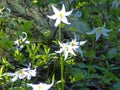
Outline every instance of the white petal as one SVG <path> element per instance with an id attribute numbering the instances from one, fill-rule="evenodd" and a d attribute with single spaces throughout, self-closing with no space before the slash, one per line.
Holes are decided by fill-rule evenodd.
<path id="1" fill-rule="evenodd" d="M 62 21 L 62 22 L 69 25 L 70 24 L 65 16 L 64 18 L 63 16 Z"/>
<path id="2" fill-rule="evenodd" d="M 12 79 L 11 81 L 14 82 L 18 79 L 18 75 L 15 75 Z"/>
<path id="3" fill-rule="evenodd" d="M 106 30 L 106 32 L 110 32 L 112 30 Z"/>
<path id="4" fill-rule="evenodd" d="M 66 60 L 68 56 L 68 51 L 65 51 L 64 54 L 65 58 L 63 59 Z"/>
<path id="5" fill-rule="evenodd" d="M 27 85 L 32 87 L 33 89 L 34 90 L 40 90 L 38 86 L 40 85 L 38 84 L 27 84 Z"/>
<path id="6" fill-rule="evenodd" d="M 43 89 L 40 90 L 48 90 L 52 87 L 53 83 L 49 84 L 45 84 L 43 85 Z"/>
<path id="7" fill-rule="evenodd" d="M 104 28 L 103 27 L 102 33 L 104 36 L 108 36 L 107 32 L 110 32 L 112 30 L 108 30 Z"/>
<path id="8" fill-rule="evenodd" d="M 36 69 L 32 70 L 31 71 L 31 76 L 36 76 Z"/>
<path id="9" fill-rule="evenodd" d="M 80 53 L 81 56 L 83 56 L 83 52 L 82 52 L 81 48 L 77 48 L 76 51 Z"/>
<path id="10" fill-rule="evenodd" d="M 61 12 L 64 13 L 65 13 L 65 7 L 63 3 Z"/>
<path id="11" fill-rule="evenodd" d="M 27 38 L 27 33 L 26 32 L 22 32 L 23 35 L 25 35 L 24 39 L 22 36 L 21 38 L 23 43 Z"/>
<path id="12" fill-rule="evenodd" d="M 58 40 L 58 42 L 61 48 L 62 47 L 65 45 L 62 43 L 61 44 Z"/>
<path id="13" fill-rule="evenodd" d="M 89 34 L 94 34 L 95 32 L 95 28 L 93 31 L 86 33 Z"/>
<path id="14" fill-rule="evenodd" d="M 52 5 L 53 12 L 55 13 L 59 13 L 60 12 L 57 8 Z"/>
<path id="15" fill-rule="evenodd" d="M 53 19 L 57 19 L 57 16 L 56 15 L 52 15 L 52 16 L 47 15 L 48 18 Z"/>
<path id="16" fill-rule="evenodd" d="M 61 22 L 61 21 L 58 17 L 55 23 L 55 27 L 57 27 Z"/>
<path id="17" fill-rule="evenodd" d="M 101 34 L 105 35 L 103 36 L 110 36 L 105 32 Z"/>
<path id="18" fill-rule="evenodd" d="M 19 74 L 19 79 L 23 79 L 27 76 L 24 74 L 20 75 Z"/>
<path id="19" fill-rule="evenodd" d="M 82 41 L 81 40 L 80 45 L 84 45 L 87 41 Z"/>
<path id="20" fill-rule="evenodd" d="M 101 34 L 97 32 L 96 33 L 96 41 L 100 38 Z"/>
<path id="21" fill-rule="evenodd" d="M 25 44 L 30 44 L 30 41 L 26 40 L 28 41 L 25 41 Z"/>
<path id="22" fill-rule="evenodd" d="M 65 16 L 69 16 L 72 12 L 74 10 L 72 10 L 68 12 L 65 12 Z"/>
<path id="23" fill-rule="evenodd" d="M 1 76 L 14 76 L 16 74 L 12 73 L 5 73 Z"/>
<path id="24" fill-rule="evenodd" d="M 24 47 L 24 45 L 20 45 L 18 50 L 22 50 Z"/>
<path id="25" fill-rule="evenodd" d="M 73 55 L 76 56 L 76 55 L 72 49 L 71 48 L 69 52 Z"/>
<path id="26" fill-rule="evenodd" d="M 27 75 L 27 79 L 30 80 L 31 79 L 31 75 Z"/>
<path id="27" fill-rule="evenodd" d="M 63 51 L 62 47 L 59 51 L 55 51 L 55 53 L 62 53 Z"/>
<path id="28" fill-rule="evenodd" d="M 53 83 L 49 84 L 44 83 L 40 83 L 38 84 L 27 84 L 27 85 L 32 87 L 33 89 L 34 90 L 48 90 L 52 87 Z"/>
<path id="29" fill-rule="evenodd" d="M 14 41 L 14 45 L 19 46 L 19 40 L 15 40 L 17 41 Z"/>

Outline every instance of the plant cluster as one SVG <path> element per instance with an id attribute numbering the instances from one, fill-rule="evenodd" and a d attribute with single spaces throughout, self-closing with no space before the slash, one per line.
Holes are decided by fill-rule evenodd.
<path id="1" fill-rule="evenodd" d="M 120 90 L 120 29 L 120 0 L 11 0 L 13 1 L 5 0 L 1 0 L 0 3 L 0 90 Z"/>

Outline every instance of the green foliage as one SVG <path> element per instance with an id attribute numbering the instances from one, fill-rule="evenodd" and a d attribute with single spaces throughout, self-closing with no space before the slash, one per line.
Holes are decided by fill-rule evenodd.
<path id="1" fill-rule="evenodd" d="M 30 87 L 16 87 L 12 88 L 9 88 L 9 90 L 32 90 L 32 88 Z"/>
<path id="2" fill-rule="evenodd" d="M 83 58 L 77 53 L 76 57 L 71 56 L 65 61 L 63 65 L 64 69 L 63 75 L 64 75 L 65 86 L 65 90 L 120 90 L 120 49 L 120 20 L 117 18 L 120 17 L 120 5 L 116 8 L 112 7 L 113 0 L 10 0 L 12 1 L 6 0 L 0 0 L 0 10 L 4 7 L 8 7 L 11 11 L 10 16 L 6 17 L 0 17 L 0 83 L 0 87 L 4 87 L 5 90 L 32 90 L 32 87 L 27 87 L 26 83 L 34 83 L 45 82 L 50 83 L 54 80 L 54 84 L 51 90 L 61 90 L 61 81 L 59 81 L 61 77 L 61 70 L 60 72 L 61 64 L 60 59 L 62 55 L 54 52 L 62 48 L 58 46 L 58 32 L 59 28 L 54 26 L 55 20 L 49 20 L 48 15 L 52 15 L 52 10 L 51 5 L 55 5 L 60 11 L 61 7 L 61 4 L 64 3 L 66 11 L 73 9 L 73 11 L 71 15 L 67 17 L 68 21 L 72 24 L 68 25 L 62 23 L 60 24 L 61 28 L 61 38 L 62 38 L 61 42 L 65 42 L 70 41 L 74 38 L 74 32 L 76 35 L 76 41 L 80 41 L 87 40 L 86 44 L 83 46 L 81 46 L 83 53 Z M 31 78 L 31 80 L 21 79 L 13 83 L 10 81 L 12 77 L 4 76 L 4 73 L 9 72 L 13 72 L 20 69 L 24 67 L 27 68 L 30 63 L 32 69 L 36 67 L 37 71 L 37 76 Z M 110 30 L 109 36 L 102 35 L 96 42 L 95 39 L 96 35 L 88 35 L 87 33 L 91 32 L 95 28 L 103 26 L 106 25 L 105 29 L 106 28 Z M 20 37 L 22 32 L 26 32 L 28 37 L 27 38 L 30 42 L 30 44 L 23 44 L 25 47 L 20 50 L 16 49 L 14 42 L 16 40 Z M 2 12 L 0 11 L 0 16 Z M 52 76 L 52 80 L 51 79 Z"/>

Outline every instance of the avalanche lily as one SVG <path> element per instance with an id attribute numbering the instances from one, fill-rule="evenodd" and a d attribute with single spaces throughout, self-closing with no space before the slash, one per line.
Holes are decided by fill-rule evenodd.
<path id="1" fill-rule="evenodd" d="M 69 52 L 70 53 L 75 56 L 76 56 L 76 55 L 73 50 L 71 45 L 70 45 L 67 43 L 62 43 L 58 42 L 60 46 L 61 47 L 59 51 L 54 51 L 57 53 L 64 53 L 64 58 L 65 56 L 64 60 L 66 60 L 68 56 Z"/>
<path id="2" fill-rule="evenodd" d="M 27 40 L 27 33 L 26 32 L 22 32 L 22 34 L 26 37 L 20 36 L 20 38 L 15 41 L 14 40 L 14 44 L 18 50 L 22 50 L 24 47 L 23 43 L 24 44 L 29 44 L 31 42 Z"/>
<path id="3" fill-rule="evenodd" d="M 81 55 L 81 57 L 83 53 L 80 46 L 85 44 L 87 41 L 85 40 L 86 41 L 77 42 L 76 39 L 74 39 L 70 42 L 69 42 L 71 46 L 74 51 L 75 52 L 79 52 Z"/>
<path id="4" fill-rule="evenodd" d="M 31 70 L 30 68 L 31 64 L 29 64 L 28 68 L 26 68 L 25 67 L 24 72 L 26 72 L 26 77 L 29 81 L 31 78 L 31 77 L 35 77 L 36 75 L 36 66 L 35 69 Z"/>
<path id="5" fill-rule="evenodd" d="M 33 89 L 34 90 L 48 90 L 53 86 L 54 82 L 50 83 L 52 84 L 41 83 L 37 84 L 27 84 L 27 85 L 32 87 Z"/>
<path id="6" fill-rule="evenodd" d="M 114 0 L 112 3 L 112 7 L 117 9 L 120 5 L 120 0 Z"/>
<path id="7" fill-rule="evenodd" d="M 73 39 L 71 42 L 63 43 L 58 42 L 60 46 L 60 50 L 58 51 L 54 51 L 57 53 L 64 53 L 64 58 L 65 56 L 64 60 L 66 60 L 69 54 L 69 53 L 75 56 L 76 56 L 75 52 L 80 52 L 80 53 L 82 57 L 82 51 L 80 47 L 80 46 L 85 44 L 86 42 L 87 41 L 76 42 L 76 39 Z"/>
<path id="8" fill-rule="evenodd" d="M 3 77 L 4 75 L 11 76 L 13 77 L 11 81 L 14 82 L 19 79 L 22 79 L 27 78 L 29 81 L 33 75 L 33 77 L 36 76 L 36 68 L 33 70 L 30 69 L 30 65 L 29 64 L 28 68 L 24 68 L 19 70 L 19 71 L 14 72 L 16 73 L 5 73 L 4 72 Z"/>
<path id="9" fill-rule="evenodd" d="M 24 79 L 26 76 L 26 74 L 23 69 L 20 70 L 14 73 L 6 73 L 2 75 L 5 76 L 3 75 L 12 76 L 13 77 L 11 81 L 14 82 L 19 79 Z"/>
<path id="10" fill-rule="evenodd" d="M 111 30 L 106 29 L 105 26 L 104 24 L 104 26 L 96 28 L 93 28 L 95 29 L 91 32 L 87 33 L 88 34 L 96 34 L 96 41 L 102 36 L 100 35 L 109 36 L 107 33 L 111 31 Z"/>
<path id="11" fill-rule="evenodd" d="M 3 7 L 4 8 L 0 9 L 0 17 L 6 17 L 10 15 L 11 11 L 9 8 Z M 5 14 L 5 12 L 6 12 L 6 13 Z"/>
<path id="12" fill-rule="evenodd" d="M 69 16 L 72 12 L 73 10 L 66 12 L 64 4 L 63 3 L 62 8 L 60 11 L 55 7 L 52 5 L 53 12 L 55 13 L 55 14 L 51 16 L 47 15 L 48 18 L 55 20 L 56 18 L 55 27 L 56 27 L 62 22 L 69 25 L 70 24 L 67 19 L 66 16 Z"/>

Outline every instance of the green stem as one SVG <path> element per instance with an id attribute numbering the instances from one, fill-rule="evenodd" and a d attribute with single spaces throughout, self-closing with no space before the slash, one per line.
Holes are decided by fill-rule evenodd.
<path id="1" fill-rule="evenodd" d="M 59 37 L 59 41 L 61 41 L 61 23 L 59 26 L 59 32 L 58 35 L 59 33 L 58 39 Z"/>
<path id="2" fill-rule="evenodd" d="M 63 58 L 60 54 L 61 67 L 61 76 L 62 86 L 62 90 L 64 90 L 64 72 L 63 74 L 64 68 L 64 63 Z"/>
<path id="3" fill-rule="evenodd" d="M 89 62 L 87 74 L 85 78 L 84 87 L 85 89 L 86 83 L 88 81 L 88 77 L 91 71 L 91 67 L 92 63 L 94 57 L 93 56 L 91 52 L 90 62 Z M 92 53 L 94 51 L 95 41 L 94 42 L 95 37 L 93 35 L 92 40 Z"/>
<path id="4" fill-rule="evenodd" d="M 61 76 L 62 88 L 61 86 L 62 90 L 64 90 L 64 61 L 62 55 L 60 53 L 60 58 L 61 70 Z M 61 23 L 59 26 L 59 30 L 58 34 L 59 36 L 58 37 L 60 42 L 61 40 Z"/>
<path id="5" fill-rule="evenodd" d="M 89 64 L 88 73 L 89 74 L 91 70 L 91 65 L 94 57 L 93 56 L 92 54 L 91 56 Z M 93 38 L 92 43 L 92 52 L 91 55 L 94 51 L 95 41 L 94 42 L 95 37 L 93 35 L 92 40 Z"/>
<path id="6" fill-rule="evenodd" d="M 13 81 L 11 84 L 11 90 L 13 90 Z"/>

